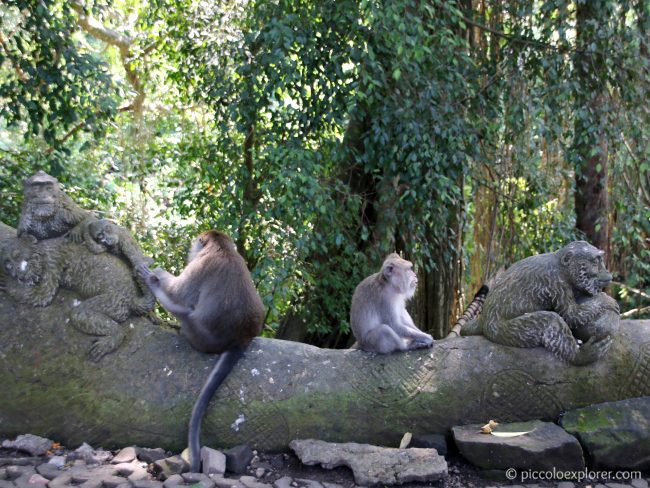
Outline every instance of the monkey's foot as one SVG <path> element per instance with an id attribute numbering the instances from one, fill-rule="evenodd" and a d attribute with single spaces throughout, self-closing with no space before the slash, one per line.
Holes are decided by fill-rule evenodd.
<path id="1" fill-rule="evenodd" d="M 428 337 L 424 338 L 417 338 L 410 342 L 409 349 L 415 349 L 428 348 L 432 347 L 434 342 L 433 338 L 429 335 Z"/>
<path id="2" fill-rule="evenodd" d="M 92 362 L 98 362 L 106 355 L 112 352 L 117 349 L 121 342 L 121 340 L 118 341 L 115 337 L 109 336 L 98 339 L 94 342 L 90 349 L 88 354 L 89 358 Z"/>
<path id="3" fill-rule="evenodd" d="M 586 343 L 582 345 L 574 358 L 570 361 L 572 365 L 580 366 L 590 364 L 604 357 L 610 349 L 612 342 L 611 336 L 607 335 L 604 339 L 597 340 L 593 337 L 589 339 Z"/>

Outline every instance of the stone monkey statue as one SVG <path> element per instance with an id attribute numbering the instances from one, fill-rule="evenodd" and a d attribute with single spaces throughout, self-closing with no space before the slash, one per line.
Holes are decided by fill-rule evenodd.
<path id="1" fill-rule="evenodd" d="M 413 264 L 393 252 L 384 261 L 380 271 L 365 278 L 356 288 L 352 299 L 350 315 L 351 328 L 357 341 L 357 347 L 365 351 L 385 354 L 396 351 L 402 351 L 433 346 L 433 340 L 431 335 L 424 333 L 416 327 L 405 306 L 407 301 L 414 295 L 417 284 L 417 278 L 412 268 Z"/>
<path id="2" fill-rule="evenodd" d="M 3 271 L 13 280 L 6 280 L 3 287 L 14 299 L 33 306 L 42 307 L 50 305 L 60 286 L 77 292 L 82 301 L 72 309 L 70 318 L 73 326 L 82 332 L 99 337 L 90 348 L 89 357 L 95 363 L 119 347 L 125 338 L 125 333 L 120 324 L 133 313 L 143 315 L 153 309 L 155 298 L 143 282 L 139 288 L 128 265 L 122 260 L 110 254 L 91 254 L 84 245 L 74 243 L 62 237 L 37 241 L 34 236 L 27 234 L 22 236 L 4 241 L 1 255 Z"/>
<path id="3" fill-rule="evenodd" d="M 23 185 L 23 199 L 20 218 L 17 230 L 19 236 L 29 234 L 40 240 L 62 236 L 86 220 L 95 218 L 93 213 L 82 209 L 67 195 L 61 190 L 58 180 L 42 171 L 38 171 L 36 174 L 26 180 Z"/>
<path id="4" fill-rule="evenodd" d="M 189 425 L 188 439 L 191 469 L 194 473 L 200 470 L 199 443 L 200 425 L 208 404 L 218 387 L 225 379 L 242 356 L 252 339 L 261 333 L 264 320 L 264 307 L 244 261 L 230 237 L 216 230 L 202 233 L 192 244 L 187 265 L 178 278 L 159 268 L 152 271 L 144 263 L 137 269 L 162 306 L 181 321 L 181 333 L 196 350 L 211 353 L 220 353 L 220 357 L 206 381 L 194 406 Z"/>
<path id="5" fill-rule="evenodd" d="M 544 347 L 560 358 L 574 365 L 583 365 L 595 362 L 607 353 L 611 345 L 611 335 L 617 332 L 619 323 L 619 308 L 617 302 L 602 291 L 611 281 L 612 277 L 603 264 L 604 252 L 583 241 L 575 241 L 556 252 L 532 256 L 519 261 L 497 276 L 488 293 L 480 316 L 467 324 L 461 331 L 462 335 L 484 334 L 491 341 L 510 346 L 523 347 Z M 580 348 L 576 338 L 586 342 Z"/>
<path id="6" fill-rule="evenodd" d="M 128 230 L 107 219 L 92 219 L 84 222 L 83 227 L 83 241 L 88 249 L 94 254 L 98 254 L 108 251 L 115 255 L 124 256 L 134 269 L 142 264 L 148 265 L 153 263 L 152 259 L 145 256 L 137 243 Z"/>

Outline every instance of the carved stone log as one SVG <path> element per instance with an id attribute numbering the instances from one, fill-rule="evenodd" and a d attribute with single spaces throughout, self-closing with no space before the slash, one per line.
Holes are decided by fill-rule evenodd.
<path id="1" fill-rule="evenodd" d="M 566 410 L 591 404 L 650 394 L 650 321 L 624 321 L 607 358 L 586 367 L 567 366 L 542 348 L 520 349 L 494 344 L 481 337 L 458 338 L 435 342 L 433 349 L 379 356 L 356 350 L 324 350 L 302 344 L 270 339 L 256 339 L 238 366 L 217 392 L 203 425 L 202 443 L 219 448 L 247 442 L 262 450 L 284 450 L 294 438 L 317 438 L 334 442 L 357 442 L 396 446 L 404 433 L 445 433 L 456 424 L 554 418 Z M 190 410 L 202 384 L 215 361 L 215 356 L 196 352 L 181 337 L 142 318 L 132 318 L 123 323 L 128 335 L 120 348 L 97 363 L 89 362 L 86 353 L 94 338 L 77 330 L 67 321 L 77 298 L 69 291 L 59 290 L 51 306 L 33 307 L 17 303 L 0 291 L 0 436 L 10 437 L 23 433 L 39 434 L 73 447 L 84 441 L 107 448 L 131 445 L 158 446 L 177 451 L 184 448 Z M 0 242 L 14 230 L 0 224 Z"/>

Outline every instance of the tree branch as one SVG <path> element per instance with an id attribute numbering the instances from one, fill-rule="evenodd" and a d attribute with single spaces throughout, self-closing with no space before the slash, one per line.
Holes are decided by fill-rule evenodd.
<path id="1" fill-rule="evenodd" d="M 134 68 L 132 62 L 133 57 L 131 50 L 133 43 L 133 39 L 114 30 L 106 27 L 85 11 L 82 4 L 77 0 L 71 2 L 71 8 L 77 12 L 79 26 L 86 32 L 96 38 L 110 45 L 117 47 L 120 53 L 121 60 L 126 73 L 127 80 L 137 94 L 130 106 L 136 118 L 140 117 L 144 106 L 145 94 L 144 89 L 139 74 Z"/>

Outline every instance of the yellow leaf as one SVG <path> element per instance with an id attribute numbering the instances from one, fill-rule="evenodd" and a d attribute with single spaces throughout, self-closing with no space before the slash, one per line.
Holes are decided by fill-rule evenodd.
<path id="1" fill-rule="evenodd" d="M 481 427 L 480 432 L 484 434 L 488 434 L 492 433 L 492 429 L 500 424 L 493 420 L 490 420 L 488 423 Z"/>

